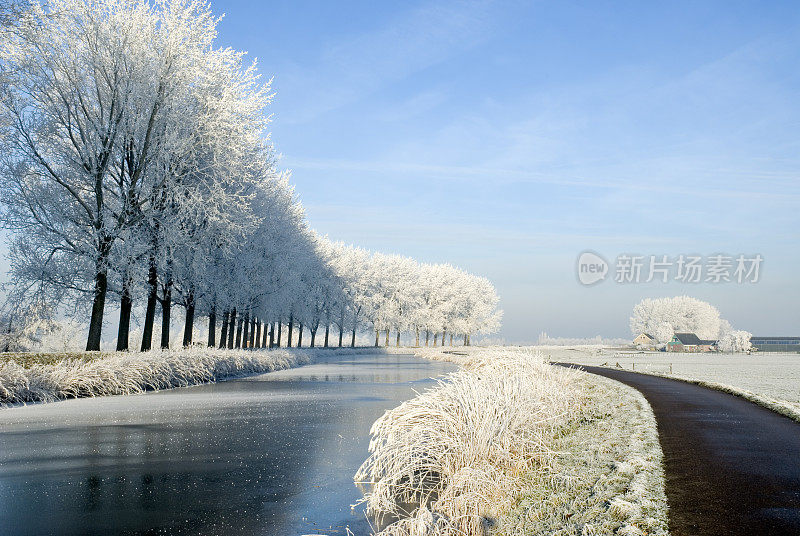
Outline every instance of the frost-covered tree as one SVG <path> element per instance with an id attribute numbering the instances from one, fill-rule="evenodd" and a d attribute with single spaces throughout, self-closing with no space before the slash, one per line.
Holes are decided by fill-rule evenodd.
<path id="1" fill-rule="evenodd" d="M 16 4 L 13 11 L 0 9 L 0 19 L 6 17 L 0 53 L 0 198 L 3 225 L 12 231 L 10 262 L 15 295 L 23 305 L 47 304 L 50 309 L 67 304 L 88 318 L 87 350 L 99 350 L 107 296 L 119 299 L 117 350 L 128 350 L 136 307 L 142 308 L 141 350 L 152 349 L 158 305 L 161 313 L 160 346 L 169 347 L 173 305 L 184 309 L 183 345 L 192 344 L 196 316 L 208 315 L 208 346 L 245 348 L 293 344 L 295 327 L 299 327 L 298 346 L 306 330 L 315 346 L 324 328 L 324 346 L 330 345 L 331 329 L 338 330 L 339 347 L 347 330 L 354 346 L 357 332 L 371 327 L 388 345 L 391 330 L 399 346 L 402 333 L 426 334 L 426 343 L 462 334 L 467 345 L 471 333 L 496 331 L 501 317 L 496 292 L 488 281 L 448 265 L 426 265 L 399 255 L 373 254 L 353 247 L 333 243 L 311 230 L 286 174 L 279 171 L 267 131 L 270 82 L 261 82 L 255 67 L 243 65 L 241 52 L 214 47 L 217 20 L 204 0 L 51 0 Z M 6 340 L 25 331 L 11 315 Z"/>
<path id="2" fill-rule="evenodd" d="M 724 352 L 743 352 L 748 351 L 751 347 L 750 338 L 751 340 L 752 335 L 751 333 L 743 330 L 733 330 L 726 333 L 719 339 L 718 344 L 719 349 Z"/>
<path id="3" fill-rule="evenodd" d="M 752 336 L 752 333 L 742 330 L 734 330 L 731 325 L 727 320 L 721 320 L 719 332 L 717 337 L 718 341 L 718 347 L 720 351 L 732 353 L 743 352 L 750 350 L 751 346 L 750 340 Z"/>
<path id="4" fill-rule="evenodd" d="M 205 3 L 191 0 L 167 0 L 153 4 L 128 0 L 54 0 L 29 5 L 0 52 L 5 83 L 0 98 L 5 153 L 2 164 L 4 223 L 17 234 L 11 257 L 16 282 L 33 282 L 50 291 L 51 299 L 89 295 L 92 302 L 87 349 L 98 350 L 108 285 L 121 296 L 119 346 L 125 349 L 138 260 L 146 259 L 148 296 L 142 348 L 149 349 L 156 301 L 161 302 L 163 314 L 162 345 L 168 344 L 169 308 L 173 300 L 174 275 L 190 265 L 202 265 L 206 259 L 186 258 L 186 253 L 201 253 L 200 238 L 241 237 L 240 200 L 253 190 L 247 183 L 263 171 L 262 161 L 271 159 L 271 150 L 261 137 L 269 117 L 263 112 L 271 97 L 267 85 L 259 83 L 255 67 L 242 68 L 240 52 L 213 48 L 216 20 Z M 192 282 L 175 290 L 190 312 L 195 300 Z"/>
<path id="5" fill-rule="evenodd" d="M 411 331 L 420 345 L 420 332 L 425 332 L 425 344 L 438 345 L 440 340 L 443 345 L 448 337 L 462 336 L 465 344 L 469 344 L 470 335 L 474 333 L 491 333 L 498 330 L 502 312 L 497 309 L 498 299 L 495 289 L 488 280 L 467 273 L 449 265 L 424 265 L 405 257 L 394 255 L 374 254 L 365 262 L 366 268 L 361 285 L 363 289 L 365 317 L 375 333 L 375 344 L 379 346 L 383 332 L 383 345 L 389 345 L 390 331 L 395 330 L 395 344 L 399 344 L 402 332 Z"/>
<path id="6" fill-rule="evenodd" d="M 702 339 L 717 340 L 720 350 L 727 352 L 746 351 L 750 346 L 749 342 L 751 334 L 745 331 L 735 331 L 727 320 L 721 319 L 719 311 L 709 303 L 686 296 L 678 296 L 671 298 L 645 299 L 635 306 L 630 321 L 630 327 L 633 334 L 648 333 L 662 344 L 670 340 L 675 332 L 692 332 Z"/>
<path id="7" fill-rule="evenodd" d="M 338 315 L 334 315 L 334 321 L 339 329 L 339 346 L 341 346 L 345 330 L 350 330 L 350 346 L 355 347 L 356 334 L 366 319 L 366 311 L 371 307 L 371 289 L 372 281 L 370 257 L 370 253 L 363 249 L 335 242 L 332 247 L 330 264 L 340 284 L 341 299 L 339 305 Z"/>
<path id="8" fill-rule="evenodd" d="M 675 332 L 693 332 L 703 339 L 715 339 L 718 335 L 720 327 L 720 315 L 718 310 L 709 303 L 687 296 L 678 296 L 671 298 L 644 299 L 634 307 L 630 322 L 630 329 L 633 334 L 648 333 L 654 337 L 661 343 L 669 341 Z"/>
<path id="9" fill-rule="evenodd" d="M 87 349 L 99 350 L 112 251 L 123 233 L 139 223 L 152 208 L 170 175 L 164 171 L 171 161 L 193 151 L 191 140 L 175 125 L 182 125 L 197 85 L 197 69 L 207 65 L 208 51 L 213 39 L 215 21 L 205 3 L 175 0 L 152 4 L 123 0 L 52 0 L 46 4 L 32 3 L 11 35 L 0 49 L 0 63 L 9 80 L 0 96 L 0 112 L 3 116 L 5 153 L 2 163 L 4 221 L 28 246 L 20 257 L 15 274 L 17 280 L 39 278 L 38 265 L 71 266 L 68 290 L 91 295 L 92 302 Z M 54 267 L 39 282 L 58 288 L 58 274 Z"/>
<path id="10" fill-rule="evenodd" d="M 58 329 L 58 325 L 54 318 L 54 310 L 46 301 L 39 299 L 20 302 L 17 296 L 11 294 L 0 309 L 0 352 L 22 352 L 34 350 L 39 347 L 43 339 Z"/>

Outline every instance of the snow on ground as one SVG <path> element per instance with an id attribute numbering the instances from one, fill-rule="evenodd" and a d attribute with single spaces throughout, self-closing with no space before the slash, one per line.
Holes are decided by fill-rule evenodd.
<path id="1" fill-rule="evenodd" d="M 627 370 L 673 377 L 702 384 L 739 395 L 794 418 L 800 421 L 800 353 L 766 353 L 740 354 L 641 352 L 589 346 L 567 348 L 542 347 L 541 351 L 552 361 L 568 362 L 587 365 L 621 367 Z"/>
<path id="2" fill-rule="evenodd" d="M 356 478 L 371 483 L 365 498 L 372 514 L 392 514 L 402 518 L 379 533 L 388 536 L 479 535 L 492 525 L 492 534 L 558 534 L 562 535 L 667 534 L 667 512 L 661 454 L 654 415 L 640 392 L 612 380 L 546 365 L 547 356 L 530 349 L 507 348 L 418 348 L 418 356 L 454 362 L 463 367 L 438 385 L 386 414 L 373 425 L 371 453 Z M 422 499 L 426 505 L 405 518 L 403 508 Z"/>

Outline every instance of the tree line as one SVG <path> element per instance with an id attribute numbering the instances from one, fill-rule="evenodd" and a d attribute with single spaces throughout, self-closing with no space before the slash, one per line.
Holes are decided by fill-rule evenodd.
<path id="1" fill-rule="evenodd" d="M 634 306 L 630 322 L 630 328 L 635 337 L 643 333 L 651 335 L 661 348 L 671 340 L 675 333 L 693 333 L 702 339 L 716 341 L 719 349 L 724 352 L 739 352 L 749 350 L 751 333 L 743 330 L 735 330 L 729 322 L 721 317 L 718 309 L 710 303 L 686 295 L 661 298 L 645 298 Z"/>
<path id="2" fill-rule="evenodd" d="M 56 0 L 20 5 L 13 24 L 3 24 L 0 51 L 0 198 L 3 226 L 10 231 L 11 303 L 47 303 L 47 309 L 68 308 L 88 319 L 87 351 L 99 350 L 108 302 L 112 299 L 119 313 L 116 349 L 128 351 L 134 311 L 142 310 L 140 351 L 169 346 L 173 306 L 185 311 L 184 347 L 193 344 L 193 326 L 199 316 L 207 316 L 208 345 L 224 348 L 269 347 L 294 343 L 294 331 L 310 333 L 310 344 L 344 344 L 346 331 L 353 346 L 358 330 L 371 330 L 388 345 L 390 333 L 412 332 L 419 344 L 442 344 L 458 335 L 466 345 L 472 333 L 496 331 L 500 320 L 496 293 L 490 282 L 447 265 L 424 265 L 406 257 L 377 254 L 330 241 L 311 230 L 286 173 L 277 168 L 275 151 L 268 134 L 271 83 L 261 79 L 255 64 L 245 64 L 242 52 L 215 46 L 217 20 L 206 2 L 191 0 Z M 153 340 L 160 312 L 160 341 Z"/>

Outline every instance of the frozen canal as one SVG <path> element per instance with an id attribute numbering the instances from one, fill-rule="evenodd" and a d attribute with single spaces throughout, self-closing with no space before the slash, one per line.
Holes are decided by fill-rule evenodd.
<path id="1" fill-rule="evenodd" d="M 362 512 L 351 512 L 350 505 L 361 497 L 351 478 L 367 454 L 369 428 L 378 416 L 433 383 L 429 378 L 454 370 L 454 366 L 401 355 L 364 355 L 339 357 L 310 366 L 221 383 L 133 396 L 83 399 L 0 410 L 0 534 L 31 535 L 126 534 L 260 535 L 347 534 L 346 526 L 358 536 L 370 530 Z"/>

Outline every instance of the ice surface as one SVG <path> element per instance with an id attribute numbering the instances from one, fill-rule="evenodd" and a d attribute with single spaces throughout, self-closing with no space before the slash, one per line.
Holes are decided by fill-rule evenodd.
<path id="1" fill-rule="evenodd" d="M 384 411 L 409 398 L 429 383 L 429 378 L 453 370 L 455 366 L 401 355 L 356 355 L 244 379 L 139 395 L 69 400 L 0 411 L 0 534 L 140 534 L 144 533 L 195 534 L 301 534 L 322 531 L 328 534 L 344 534 L 346 525 L 358 535 L 369 531 L 362 513 L 351 513 L 349 506 L 362 496 L 351 479 L 367 453 L 369 427 Z"/>

